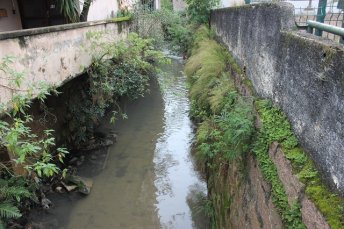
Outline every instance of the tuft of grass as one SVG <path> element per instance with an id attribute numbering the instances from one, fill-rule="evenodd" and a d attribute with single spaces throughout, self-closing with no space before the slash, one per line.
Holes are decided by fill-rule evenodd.
<path id="1" fill-rule="evenodd" d="M 219 78 L 223 76 L 222 73 L 226 71 L 226 56 L 223 47 L 219 46 L 214 40 L 210 40 L 206 42 L 204 41 L 200 42 L 199 47 L 196 54 L 190 57 L 185 67 L 185 72 L 192 87 L 190 91 L 190 98 L 195 101 L 199 107 L 206 107 L 210 108 L 208 97 L 211 96 L 211 91 L 214 87 L 219 85 Z"/>

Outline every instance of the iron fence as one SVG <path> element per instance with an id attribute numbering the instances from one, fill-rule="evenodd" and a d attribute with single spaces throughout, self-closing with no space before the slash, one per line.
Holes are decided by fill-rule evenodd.
<path id="1" fill-rule="evenodd" d="M 340 27 L 344 28 L 344 24 L 343 17 L 344 14 L 342 9 L 338 9 L 337 6 L 338 2 L 332 2 L 328 3 L 327 0 L 321 0 L 314 2 L 319 6 L 315 7 L 312 7 L 312 0 L 308 1 L 300 0 L 290 0 L 286 2 L 290 2 L 294 5 L 295 9 L 294 15 L 296 24 L 298 28 L 312 33 L 318 36 L 326 37 L 327 38 L 344 44 L 343 39 L 340 35 L 333 34 L 332 32 L 327 32 L 317 28 L 318 27 L 310 27 L 316 30 L 306 28 L 311 26 L 306 21 L 314 21 L 326 24 L 333 26 Z M 245 0 L 246 4 L 255 3 L 268 2 L 277 1 L 275 0 Z"/>

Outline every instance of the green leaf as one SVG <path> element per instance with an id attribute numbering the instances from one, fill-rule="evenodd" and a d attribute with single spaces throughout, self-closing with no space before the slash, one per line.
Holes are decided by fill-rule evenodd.
<path id="1" fill-rule="evenodd" d="M 12 204 L 10 203 L 0 203 L 0 215 L 5 218 L 18 218 L 22 216 L 20 213 L 19 209 Z"/>

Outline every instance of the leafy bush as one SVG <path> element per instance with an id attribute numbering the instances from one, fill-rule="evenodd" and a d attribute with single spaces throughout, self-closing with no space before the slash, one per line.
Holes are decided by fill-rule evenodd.
<path id="1" fill-rule="evenodd" d="M 14 57 L 5 56 L 0 66 L 0 70 L 3 74 L 2 78 L 7 80 L 8 84 L 6 87 L 17 93 L 11 98 L 8 104 L 1 103 L 0 108 L 1 114 L 6 114 L 9 121 L 0 120 L 0 142 L 1 148 L 5 148 L 11 154 L 13 154 L 12 162 L 15 162 L 15 167 L 20 166 L 24 168 L 29 172 L 32 171 L 36 171 L 40 177 L 44 175 L 48 177 L 58 173 L 59 169 L 55 164 L 51 163 L 54 157 L 60 158 L 61 162 L 67 151 L 63 148 L 58 148 L 58 154 L 54 156 L 48 151 L 55 145 L 55 140 L 51 135 L 52 130 L 45 130 L 44 132 L 45 136 L 40 140 L 32 131 L 28 124 L 33 121 L 33 117 L 25 113 L 30 106 L 33 95 L 37 95 L 37 98 L 42 102 L 52 92 L 57 93 L 56 88 L 42 81 L 38 86 L 30 85 L 26 85 L 27 89 L 25 94 L 21 93 L 20 89 L 25 79 L 24 76 L 26 72 L 17 72 L 9 66 L 14 63 L 13 62 Z"/>
<path id="2" fill-rule="evenodd" d="M 220 1 L 221 0 L 185 0 L 185 1 L 188 5 L 187 12 L 190 19 L 192 21 L 197 24 L 207 24 L 209 23 L 210 15 L 210 10 L 215 7 L 219 5 Z"/>
<path id="3" fill-rule="evenodd" d="M 18 72 L 12 68 L 13 61 L 14 57 L 5 55 L 0 65 L 1 78 L 8 84 L 0 86 L 11 90 L 15 93 L 7 104 L 3 103 L 0 104 L 0 111 L 3 119 L 0 122 L 0 148 L 12 155 L 12 159 L 9 164 L 12 164 L 13 168 L 8 168 L 8 164 L 4 163 L 0 163 L 0 228 L 4 228 L 13 218 L 17 218 L 22 215 L 17 207 L 27 205 L 29 198 L 34 196 L 32 192 L 35 187 L 33 183 L 20 176 L 29 174 L 33 171 L 37 172 L 39 177 L 50 177 L 56 174 L 60 173 L 60 169 L 52 162 L 55 158 L 63 162 L 62 158 L 68 153 L 65 148 L 58 148 L 56 155 L 50 153 L 51 149 L 55 146 L 55 140 L 51 135 L 52 130 L 45 130 L 43 138 L 33 134 L 29 124 L 33 121 L 33 117 L 26 113 L 31 104 L 31 99 L 35 94 L 42 104 L 44 100 L 51 92 L 57 93 L 55 87 L 44 82 L 36 86 L 28 84 L 24 85 L 25 79 L 25 72 Z M 12 171 L 18 168 L 24 169 L 24 174 L 19 174 L 15 175 Z M 65 169 L 62 174 L 65 175 L 66 171 Z M 22 86 L 26 89 L 22 91 Z"/>
<path id="4" fill-rule="evenodd" d="M 86 38 L 90 39 L 92 45 L 90 50 L 84 49 L 92 57 L 92 64 L 84 70 L 89 74 L 90 84 L 86 106 L 81 106 L 78 104 L 71 104 L 69 108 L 72 115 L 68 116 L 72 119 L 71 126 L 74 132 L 73 137 L 77 144 L 81 141 L 85 141 L 93 135 L 92 132 L 94 120 L 96 120 L 104 115 L 106 110 L 110 105 L 114 105 L 118 109 L 113 111 L 113 116 L 110 122 L 115 122 L 118 113 L 124 118 L 128 117 L 122 112 L 117 102 L 118 98 L 125 96 L 130 99 L 135 99 L 144 95 L 150 76 L 155 74 L 158 69 L 154 67 L 153 62 L 164 63 L 168 63 L 170 60 L 166 58 L 163 52 L 155 50 L 154 44 L 154 39 L 143 39 L 136 33 L 130 33 L 127 38 L 118 41 L 113 38 L 109 31 L 105 31 L 95 32 L 89 31 Z"/>
<path id="5" fill-rule="evenodd" d="M 254 131 L 254 126 L 253 122 L 254 116 L 252 111 L 254 107 L 249 103 L 245 102 L 244 98 L 239 97 L 236 91 L 230 91 L 227 96 L 227 97 L 223 102 L 225 105 L 221 112 L 221 115 L 216 115 L 201 124 L 198 134 L 197 142 L 200 144 L 199 147 L 201 156 L 199 155 L 203 162 L 213 158 L 217 155 L 224 158 L 230 162 L 233 162 L 245 153 L 249 151 L 251 147 L 251 141 Z"/>
<path id="6" fill-rule="evenodd" d="M 168 0 L 162 2 L 162 6 L 160 10 L 154 11 L 148 11 L 144 6 L 140 5 L 135 5 L 134 9 L 132 12 L 132 17 L 131 21 L 132 23 L 131 30 L 136 33 L 141 37 L 145 39 L 154 39 L 153 45 L 157 48 L 160 49 L 167 47 L 174 53 L 179 54 L 185 52 L 191 48 L 193 41 L 193 36 L 195 29 L 195 25 L 188 20 L 184 11 L 177 12 L 173 11 L 172 2 Z"/>

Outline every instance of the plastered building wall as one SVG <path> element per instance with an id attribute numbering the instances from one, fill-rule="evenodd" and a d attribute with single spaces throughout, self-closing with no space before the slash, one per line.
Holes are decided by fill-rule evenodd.
<path id="1" fill-rule="evenodd" d="M 8 17 L 0 18 L 0 32 L 16 30 L 18 30 L 22 29 L 22 28 L 19 11 L 17 3 L 17 1 L 7 0 L 1 0 L 0 3 L 0 9 L 5 9 L 7 12 Z M 15 14 L 13 14 L 13 9 L 15 10 Z M 13 6 L 14 3 L 14 8 Z"/>
<path id="2" fill-rule="evenodd" d="M 90 48 L 90 40 L 86 38 L 87 31 L 102 31 L 106 30 L 110 31 L 115 39 L 126 38 L 129 31 L 129 21 L 113 22 L 109 20 L 107 21 L 99 21 L 48 27 L 43 28 L 31 29 L 5 33 L 0 34 L 0 56 L 1 60 L 5 55 L 16 56 L 15 63 L 9 66 L 19 72 L 25 70 L 26 82 L 37 84 L 43 80 L 54 85 L 58 85 L 74 77 L 83 72 L 83 69 L 79 66 L 89 66 L 91 63 L 91 57 L 89 53 L 85 52 L 85 48 Z M 0 85 L 4 85 L 0 89 L 0 103 L 8 103 L 13 93 L 20 93 L 20 91 L 12 91 L 7 88 L 11 87 L 6 79 L 7 75 L 0 71 Z M 25 84 L 20 89 L 25 90 Z"/>

